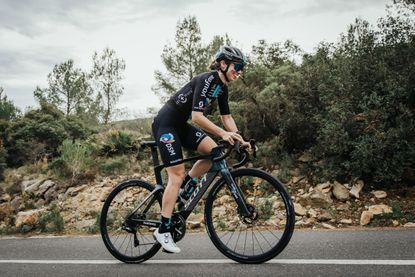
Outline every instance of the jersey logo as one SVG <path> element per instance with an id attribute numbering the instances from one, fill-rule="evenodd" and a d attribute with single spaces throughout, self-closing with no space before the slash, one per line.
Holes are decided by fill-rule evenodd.
<path id="1" fill-rule="evenodd" d="M 204 106 L 204 105 L 203 101 L 200 101 L 199 104 L 199 108 L 203 108 Z"/>
<path id="2" fill-rule="evenodd" d="M 160 141 L 166 144 L 170 144 L 174 142 L 175 142 L 173 134 L 169 133 L 165 133 L 167 134 L 163 134 L 160 138 Z"/>
<path id="3" fill-rule="evenodd" d="M 180 94 L 177 99 L 176 103 L 178 104 L 179 102 L 182 103 L 186 103 L 187 101 L 187 97 L 185 95 L 181 94 Z"/>

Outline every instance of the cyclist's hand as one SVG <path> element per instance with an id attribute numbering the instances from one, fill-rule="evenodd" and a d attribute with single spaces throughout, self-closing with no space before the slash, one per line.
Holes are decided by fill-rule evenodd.
<path id="1" fill-rule="evenodd" d="M 232 145 L 234 145 L 236 139 L 237 140 L 241 142 L 244 142 L 243 138 L 238 134 L 234 132 L 225 132 L 225 133 L 222 137 L 223 140 L 228 142 Z"/>
<path id="2" fill-rule="evenodd" d="M 250 152 L 252 151 L 252 147 L 250 143 L 245 141 L 242 141 L 241 146 L 242 149 L 246 149 Z"/>

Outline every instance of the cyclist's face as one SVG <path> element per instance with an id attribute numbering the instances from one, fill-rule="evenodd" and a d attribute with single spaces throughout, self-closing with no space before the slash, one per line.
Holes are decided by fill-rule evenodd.
<path id="1" fill-rule="evenodd" d="M 227 75 L 227 76 L 230 82 L 236 79 L 241 75 L 242 71 L 242 66 L 238 64 L 231 63 L 228 70 Z"/>

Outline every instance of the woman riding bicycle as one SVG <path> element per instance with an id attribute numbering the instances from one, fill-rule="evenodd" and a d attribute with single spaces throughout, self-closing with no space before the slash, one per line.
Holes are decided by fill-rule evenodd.
<path id="1" fill-rule="evenodd" d="M 184 188 L 191 182 L 196 183 L 194 179 L 207 172 L 211 166 L 211 160 L 198 160 L 185 177 L 185 167 L 183 162 L 182 146 L 189 149 L 195 150 L 202 154 L 209 154 L 217 144 L 200 129 L 186 122 L 190 119 L 202 129 L 232 144 L 237 140 L 241 142 L 243 146 L 250 148 L 250 144 L 244 141 L 230 113 L 228 102 L 228 84 L 239 77 L 246 62 L 245 56 L 239 49 L 231 46 L 223 46 L 218 51 L 210 68 L 213 71 L 203 73 L 195 77 L 175 94 L 169 100 L 160 110 L 154 120 L 152 126 L 153 134 L 158 145 L 163 163 L 167 166 L 168 182 L 163 195 L 161 217 L 161 226 L 153 233 L 156 239 L 166 251 L 174 253 L 180 252 L 171 235 L 171 218 L 180 188 Z M 217 98 L 218 100 L 219 108 L 224 129 L 218 126 L 205 117 L 203 113 L 206 107 Z M 180 195 L 187 199 L 190 195 Z"/>

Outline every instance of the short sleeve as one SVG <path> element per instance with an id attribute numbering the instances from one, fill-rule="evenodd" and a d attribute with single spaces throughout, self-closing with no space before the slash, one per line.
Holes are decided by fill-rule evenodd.
<path id="1" fill-rule="evenodd" d="M 221 116 L 222 115 L 226 115 L 230 114 L 230 112 L 228 100 L 228 90 L 226 86 L 224 87 L 223 88 L 223 92 L 219 95 L 218 99 L 218 103 Z"/>

